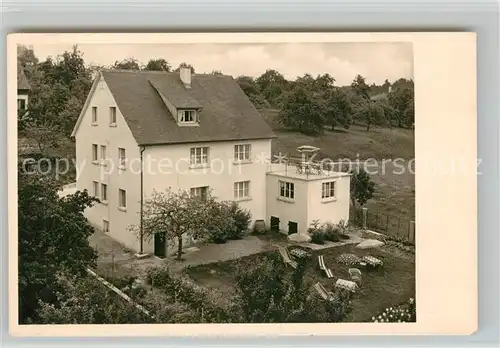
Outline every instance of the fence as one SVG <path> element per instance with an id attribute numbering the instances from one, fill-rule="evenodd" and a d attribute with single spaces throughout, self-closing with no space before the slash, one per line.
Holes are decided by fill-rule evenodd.
<path id="1" fill-rule="evenodd" d="M 351 221 L 356 224 L 366 229 L 399 239 L 404 240 L 410 243 L 415 243 L 415 222 L 411 220 L 392 215 L 385 214 L 364 208 L 356 210 L 353 210 L 351 216 Z"/>

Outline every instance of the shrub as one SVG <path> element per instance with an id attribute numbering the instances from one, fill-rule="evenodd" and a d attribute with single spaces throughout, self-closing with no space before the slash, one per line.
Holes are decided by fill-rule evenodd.
<path id="1" fill-rule="evenodd" d="M 251 221 L 251 215 L 249 211 L 241 208 L 239 206 L 236 202 L 219 202 L 217 208 L 217 214 L 222 217 L 220 224 L 208 232 L 208 241 L 214 243 L 220 244 L 224 243 L 228 240 L 242 239 L 245 233 L 248 229 Z"/>
<path id="2" fill-rule="evenodd" d="M 251 220 L 251 214 L 249 210 L 243 209 L 235 202 L 232 202 L 229 208 L 229 216 L 234 222 L 234 228 L 228 231 L 227 236 L 228 239 L 239 239 L 243 238 L 244 234 L 248 230 Z"/>
<path id="3" fill-rule="evenodd" d="M 326 239 L 326 236 L 324 232 L 320 230 L 316 230 L 312 232 L 311 237 L 311 242 L 315 244 L 324 244 Z"/>
<path id="4" fill-rule="evenodd" d="M 340 240 L 340 231 L 339 227 L 334 224 L 330 222 L 326 222 L 322 227 L 325 237 L 326 240 L 334 242 L 339 242 Z"/>
<path id="5" fill-rule="evenodd" d="M 167 267 L 154 267 L 147 270 L 147 277 L 149 282 L 155 287 L 161 289 L 169 296 L 173 296 L 175 302 L 180 302 L 185 304 L 198 313 L 201 318 L 201 322 L 211 322 L 218 323 L 231 322 L 235 319 L 231 305 L 224 305 L 225 301 L 221 294 L 198 285 L 192 281 L 188 276 L 170 272 Z"/>

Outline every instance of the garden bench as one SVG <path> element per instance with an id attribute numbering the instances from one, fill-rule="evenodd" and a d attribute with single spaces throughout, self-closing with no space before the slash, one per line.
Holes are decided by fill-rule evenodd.
<path id="1" fill-rule="evenodd" d="M 308 253 L 307 252 L 303 250 L 298 248 L 295 248 L 290 251 L 290 255 L 300 258 L 306 257 Z"/>
<path id="2" fill-rule="evenodd" d="M 328 268 L 326 266 L 323 255 L 319 255 L 318 257 L 318 261 L 319 267 L 322 271 L 324 271 L 328 279 L 333 277 L 333 275 L 332 271 Z"/>
<path id="3" fill-rule="evenodd" d="M 342 290 L 346 290 L 354 293 L 358 289 L 358 285 L 355 282 L 343 279 L 337 279 L 335 286 L 338 289 Z"/>
<path id="4" fill-rule="evenodd" d="M 297 262 L 292 260 L 289 255 L 286 249 L 285 248 L 280 246 L 281 247 L 278 247 L 280 253 L 285 263 L 289 265 L 294 268 L 296 268 L 298 264 L 297 263 Z"/>
<path id="5" fill-rule="evenodd" d="M 373 267 L 376 267 L 383 266 L 383 262 L 380 260 L 372 256 L 364 256 L 362 260 L 367 264 Z"/>
<path id="6" fill-rule="evenodd" d="M 329 300 L 333 297 L 333 293 L 326 290 L 322 284 L 318 282 L 315 285 L 314 283 L 314 287 L 318 294 L 325 300 Z"/>

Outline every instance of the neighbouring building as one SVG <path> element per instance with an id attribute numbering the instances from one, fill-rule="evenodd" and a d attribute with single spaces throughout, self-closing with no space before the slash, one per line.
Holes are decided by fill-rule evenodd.
<path id="1" fill-rule="evenodd" d="M 241 207 L 251 212 L 253 221 L 264 220 L 268 226 L 276 227 L 277 218 L 280 231 L 307 235 L 307 227 L 314 219 L 336 222 L 349 217 L 349 174 L 338 172 L 312 174 L 308 171 L 285 165 L 270 163 L 273 132 L 231 76 L 193 74 L 189 68 L 183 68 L 178 72 L 171 73 L 148 71 L 103 70 L 96 78 L 72 134 L 75 138 L 77 176 L 76 189 L 86 189 L 102 201 L 85 212 L 90 222 L 127 247 L 139 253 L 153 253 L 162 257 L 165 253 L 164 248 L 153 240 L 140 240 L 137 234 L 130 231 L 129 225 L 140 226 L 141 205 L 154 190 L 186 190 L 195 195 L 206 195 L 210 190 L 217 199 L 238 201 Z"/>
<path id="2" fill-rule="evenodd" d="M 18 66 L 17 73 L 17 107 L 18 111 L 25 111 L 28 106 L 28 99 L 31 88 L 27 78 L 22 67 Z"/>

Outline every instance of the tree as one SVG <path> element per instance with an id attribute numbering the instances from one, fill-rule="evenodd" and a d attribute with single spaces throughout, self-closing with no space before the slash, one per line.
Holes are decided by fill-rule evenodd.
<path id="1" fill-rule="evenodd" d="M 270 104 L 274 106 L 278 106 L 279 98 L 286 88 L 287 82 L 283 75 L 277 71 L 272 69 L 269 69 L 255 80 L 259 87 L 260 90 L 266 99 Z"/>
<path id="2" fill-rule="evenodd" d="M 356 94 L 366 100 L 369 100 L 370 96 L 370 87 L 367 85 L 364 77 L 358 74 L 356 76 L 351 84 L 351 87 Z"/>
<path id="3" fill-rule="evenodd" d="M 367 101 L 358 111 L 357 117 L 365 121 L 366 127 L 366 131 L 369 131 L 372 125 L 384 125 L 388 122 L 385 115 L 383 106 L 380 102 L 376 101 Z"/>
<path id="4" fill-rule="evenodd" d="M 215 229 L 225 227 L 218 204 L 212 196 L 208 195 L 205 197 L 194 196 L 185 191 L 174 192 L 169 189 L 163 192 L 153 191 L 151 197 L 145 200 L 143 208 L 143 233 L 146 238 L 152 238 L 156 234 L 164 235 L 166 243 L 177 241 L 177 261 L 182 259 L 183 236 L 191 236 L 197 238 L 203 238 Z M 131 228 L 137 232 L 138 226 L 132 226 Z"/>
<path id="5" fill-rule="evenodd" d="M 94 265 L 97 257 L 95 250 L 89 245 L 89 238 L 94 231 L 93 227 L 89 224 L 83 213 L 86 208 L 92 206 L 96 200 L 85 191 L 79 191 L 63 198 L 58 197 L 56 183 L 29 171 L 20 164 L 18 168 L 18 229 L 19 247 L 18 251 L 19 279 L 19 310 L 20 322 L 25 322 L 36 319 L 35 314 L 41 300 L 48 303 L 52 303 L 56 300 L 55 293 L 58 288 L 56 275 L 61 272 L 67 272 L 76 276 L 86 274 L 86 268 Z"/>
<path id="6" fill-rule="evenodd" d="M 39 154 L 49 155 L 49 151 L 57 149 L 61 145 L 63 141 L 60 131 L 60 128 L 45 121 L 46 122 L 37 123 L 33 122 L 27 124 L 24 130 L 24 134 L 30 146 L 35 147 Z"/>
<path id="7" fill-rule="evenodd" d="M 221 70 L 214 69 L 210 74 L 213 75 L 223 75 L 223 74 Z"/>
<path id="8" fill-rule="evenodd" d="M 139 62 L 136 58 L 131 57 L 121 61 L 115 61 L 114 66 L 113 64 L 112 69 L 132 70 L 140 70 Z"/>
<path id="9" fill-rule="evenodd" d="M 17 45 L 17 63 L 19 67 L 23 69 L 28 80 L 31 78 L 31 75 L 39 61 L 35 54 L 32 46 L 27 47 L 23 45 Z"/>
<path id="10" fill-rule="evenodd" d="M 154 71 L 161 71 L 170 72 L 171 70 L 171 65 L 165 59 L 161 58 L 157 59 L 150 59 L 146 65 L 143 69 L 143 70 Z"/>
<path id="11" fill-rule="evenodd" d="M 260 90 L 259 86 L 252 77 L 243 75 L 236 78 L 236 82 L 238 83 L 240 87 L 253 104 L 257 107 L 269 107 L 269 103 L 262 94 Z"/>
<path id="12" fill-rule="evenodd" d="M 175 69 L 175 72 L 179 72 L 181 68 L 189 68 L 191 69 L 191 73 L 194 74 L 195 74 L 195 70 L 193 66 L 190 64 L 183 62 L 177 67 L 179 68 Z"/>
<path id="13" fill-rule="evenodd" d="M 31 87 L 30 100 L 28 107 L 29 121 L 44 122 L 59 126 L 61 131 L 64 135 L 69 136 L 80 113 L 92 84 L 92 69 L 85 66 L 82 53 L 75 45 L 71 51 L 67 51 L 53 59 L 49 57 L 44 61 L 35 65 L 30 74 L 29 80 Z"/>
<path id="14" fill-rule="evenodd" d="M 414 90 L 412 84 L 403 79 L 399 79 L 396 86 L 391 91 L 388 96 L 389 104 L 394 110 L 395 117 L 397 121 L 398 127 L 409 127 L 413 124 L 414 120 Z"/>
<path id="15" fill-rule="evenodd" d="M 375 190 L 375 183 L 371 180 L 369 174 L 362 168 L 360 168 L 356 171 L 351 171 L 350 192 L 350 196 L 353 207 L 356 208 L 356 201 L 362 207 L 368 200 L 372 198 Z"/>
<path id="16" fill-rule="evenodd" d="M 352 122 L 352 113 L 353 113 L 351 104 L 346 94 L 343 90 L 339 88 L 335 88 L 328 96 L 327 105 L 327 113 L 326 117 L 327 121 L 330 125 L 332 130 L 333 131 L 337 125 L 341 125 L 345 129 L 349 129 Z"/>
<path id="17" fill-rule="evenodd" d="M 284 125 L 300 131 L 304 133 L 317 133 L 322 132 L 327 113 L 326 104 L 320 96 L 300 86 L 296 86 L 292 92 L 290 92 L 284 102 L 284 106 L 279 115 L 280 120 Z"/>

